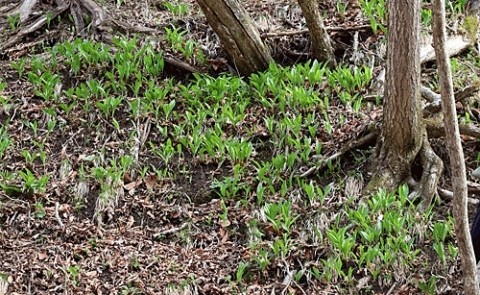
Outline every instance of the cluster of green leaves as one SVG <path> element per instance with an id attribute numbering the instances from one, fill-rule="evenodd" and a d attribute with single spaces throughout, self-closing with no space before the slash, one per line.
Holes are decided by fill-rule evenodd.
<path id="1" fill-rule="evenodd" d="M 47 175 L 37 175 L 29 168 L 39 164 L 40 165 L 45 166 L 47 159 L 47 152 L 45 146 L 46 138 L 48 138 L 49 130 L 40 132 L 36 121 L 32 122 L 24 122 L 25 128 L 33 135 L 32 144 L 31 146 L 23 148 L 19 151 L 19 155 L 24 159 L 25 168 L 23 170 L 13 171 L 7 170 L 7 169 L 0 171 L 0 189 L 10 194 L 16 194 L 20 193 L 29 194 L 38 194 L 46 192 L 49 176 Z M 4 159 L 10 153 L 13 146 L 15 144 L 8 132 L 9 123 L 7 122 L 0 129 L 0 159 Z"/>
<path id="2" fill-rule="evenodd" d="M 454 18 L 458 17 L 458 15 L 463 15 L 465 12 L 466 4 L 468 0 L 446 0 L 445 3 L 447 14 L 455 15 L 454 16 Z M 421 14 L 421 18 L 422 24 L 426 27 L 431 26 L 432 24 L 432 12 L 431 5 L 430 1 L 426 0 L 422 1 L 423 5 Z"/>
<path id="3" fill-rule="evenodd" d="M 468 1 L 469 0 L 447 0 L 445 1 L 446 9 L 447 11 L 453 14 L 459 15 L 460 14 L 464 14 L 465 12 L 466 5 Z"/>
<path id="4" fill-rule="evenodd" d="M 386 34 L 387 9 L 385 0 L 360 0 L 360 6 L 365 16 L 369 19 L 371 27 L 374 33 L 380 30 L 385 34 Z"/>
<path id="5" fill-rule="evenodd" d="M 381 284 L 389 285 L 395 280 L 405 278 L 405 275 L 412 272 L 425 245 L 430 245 L 436 254 L 439 262 L 444 267 L 456 259 L 458 252 L 452 236 L 453 224 L 451 217 L 445 221 L 437 221 L 431 210 L 421 215 L 415 205 L 408 200 L 408 188 L 402 185 L 396 193 L 387 193 L 382 191 L 358 202 L 347 201 L 337 212 L 326 212 L 319 214 L 330 216 L 327 223 L 320 228 L 315 226 L 308 234 L 308 239 L 318 244 L 328 244 L 329 251 L 308 269 L 292 270 L 294 280 L 298 282 L 304 277 L 310 277 L 326 283 L 337 284 L 350 288 L 356 285 L 359 274 L 368 274 L 375 281 L 381 280 Z M 294 208 L 295 206 L 291 196 L 294 191 L 298 193 L 298 189 L 287 189 L 288 193 L 277 197 L 280 201 L 264 203 L 262 211 L 263 222 L 256 219 L 249 221 L 250 245 L 251 258 L 240 262 L 236 272 L 236 280 L 241 281 L 257 270 L 263 273 L 268 269 L 282 263 L 300 244 L 292 235 L 298 227 L 297 223 L 300 216 Z M 323 187 L 311 182 L 302 182 L 303 189 L 296 202 L 296 206 L 311 208 L 323 207 L 325 198 L 330 198 L 330 186 Z M 427 293 L 435 292 L 437 275 L 433 274 L 431 278 L 417 282 L 417 287 Z M 317 207 L 312 207 L 312 199 L 312 195 L 316 196 Z M 288 188 L 296 188 L 295 184 Z M 425 227 L 419 227 L 420 223 Z"/>
<path id="6" fill-rule="evenodd" d="M 412 271 L 417 257 L 422 250 L 417 247 L 421 240 L 433 241 L 433 248 L 438 255 L 438 259 L 444 266 L 457 258 L 458 250 L 453 243 L 452 231 L 453 223 L 451 219 L 442 222 L 438 221 L 435 222 L 431 211 L 419 215 L 416 206 L 409 201 L 407 186 L 401 186 L 396 194 L 389 194 L 381 191 L 354 207 L 350 204 L 344 206 L 343 213 L 338 215 L 335 222 L 326 231 L 326 237 L 332 252 L 327 257 L 323 259 L 320 267 L 313 267 L 311 271 L 316 278 L 335 283 L 341 282 L 349 284 L 355 284 L 355 274 L 368 272 L 374 280 L 380 279 L 388 285 L 404 274 Z M 424 232 L 419 231 L 418 224 L 433 224 L 432 230 Z M 420 282 L 419 288 L 432 288 L 429 280 Z"/>
<path id="7" fill-rule="evenodd" d="M 179 29 L 172 25 L 172 28 L 165 28 L 165 37 L 168 42 L 170 46 L 177 54 L 182 55 L 185 59 L 191 63 L 196 63 L 203 64 L 205 61 L 205 57 L 203 51 L 201 50 L 196 42 L 190 39 L 186 39 L 185 36 L 187 32 Z"/>
<path id="8" fill-rule="evenodd" d="M 374 32 L 380 31 L 386 34 L 387 15 L 386 0 L 360 0 L 360 6 L 364 15 L 368 18 L 371 27 Z M 456 15 L 460 15 L 464 13 L 466 5 L 468 0 L 446 0 L 446 8 L 448 13 Z M 424 0 L 423 3 L 425 4 L 421 12 L 421 20 L 423 25 L 427 27 L 432 24 L 432 11 L 430 7 L 430 1 Z M 345 14 L 347 4 L 344 4 L 342 0 L 337 0 L 337 10 L 342 18 Z"/>
<path id="9" fill-rule="evenodd" d="M 190 9 L 189 5 L 186 3 L 179 1 L 167 1 L 163 3 L 163 4 L 166 9 L 175 16 L 178 17 L 183 17 L 187 15 Z"/>

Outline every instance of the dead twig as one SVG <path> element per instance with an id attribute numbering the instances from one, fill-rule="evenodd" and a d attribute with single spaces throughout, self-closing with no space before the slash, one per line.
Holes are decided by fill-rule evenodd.
<path id="1" fill-rule="evenodd" d="M 154 235 L 153 237 L 156 238 L 170 234 L 178 232 L 182 230 L 188 226 L 190 224 L 186 222 L 187 223 L 183 223 L 180 227 L 176 227 L 165 230 L 162 231 L 155 234 Z"/>
<path id="2" fill-rule="evenodd" d="M 64 228 L 64 224 L 61 219 L 59 213 L 59 202 L 56 202 L 55 205 L 55 217 L 57 221 L 60 226 L 60 227 Z"/>
<path id="3" fill-rule="evenodd" d="M 199 73 L 200 71 L 200 70 L 193 66 L 187 63 L 172 57 L 164 57 L 165 62 L 171 65 L 179 68 L 192 73 Z"/>

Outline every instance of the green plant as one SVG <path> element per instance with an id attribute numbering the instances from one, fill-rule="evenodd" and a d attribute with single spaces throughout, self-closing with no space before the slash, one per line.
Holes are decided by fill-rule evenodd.
<path id="1" fill-rule="evenodd" d="M 418 284 L 419 289 L 424 293 L 428 295 L 432 295 L 435 294 L 436 288 L 437 277 L 434 275 L 433 275 L 426 281 L 419 281 Z"/>
<path id="2" fill-rule="evenodd" d="M 3 158 L 3 157 L 5 153 L 8 149 L 12 143 L 12 141 L 6 129 L 2 127 L 0 127 L 0 159 Z"/>
<path id="3" fill-rule="evenodd" d="M 133 286 L 124 286 L 126 287 L 122 287 L 122 289 L 120 291 L 120 295 L 133 295 L 142 294 L 141 290 L 137 287 Z"/>
<path id="4" fill-rule="evenodd" d="M 38 202 L 34 204 L 35 209 L 34 214 L 35 218 L 41 219 L 45 217 L 46 213 L 46 211 L 42 203 L 40 202 Z"/>
<path id="5" fill-rule="evenodd" d="M 345 14 L 348 6 L 348 3 L 343 3 L 343 1 L 341 0 L 337 0 L 336 5 L 337 12 L 340 14 L 340 18 L 343 19 L 345 18 Z"/>
<path id="6" fill-rule="evenodd" d="M 320 277 L 330 283 L 336 283 L 340 277 L 344 274 L 342 270 L 343 263 L 340 257 L 329 257 L 329 258 L 322 260 L 323 268 L 323 273 Z"/>
<path id="7" fill-rule="evenodd" d="M 35 89 L 34 94 L 42 98 L 47 101 L 54 100 L 58 99 L 58 94 L 55 89 L 57 85 L 60 81 L 59 75 L 46 71 L 39 75 L 32 72 L 28 72 L 28 77 L 29 81 L 33 84 Z"/>
<path id="8" fill-rule="evenodd" d="M 27 60 L 26 58 L 21 58 L 16 61 L 17 62 L 13 62 L 12 61 L 11 66 L 17 71 L 19 79 L 20 78 L 22 78 L 23 74 L 24 73 Z"/>
<path id="9" fill-rule="evenodd" d="M 370 25 L 375 33 L 380 29 L 386 35 L 386 28 L 384 25 L 386 22 L 387 13 L 385 0 L 360 0 L 360 6 L 364 14 L 366 15 L 370 22 Z"/>
<path id="10" fill-rule="evenodd" d="M 108 97 L 96 103 L 97 106 L 104 114 L 107 117 L 113 118 L 115 114 L 115 112 L 121 103 L 123 102 L 124 98 L 120 96 L 121 97 Z"/>
<path id="11" fill-rule="evenodd" d="M 450 0 L 446 0 L 445 3 L 448 10 L 455 14 L 464 14 L 467 2 L 469 1 L 467 0 L 458 0 L 454 1 Z"/>
<path id="12" fill-rule="evenodd" d="M 17 29 L 20 23 L 20 15 L 19 13 L 17 14 L 7 15 L 7 20 L 9 24 L 10 29 L 13 31 Z"/>
<path id="13" fill-rule="evenodd" d="M 76 265 L 71 265 L 67 267 L 65 271 L 69 278 L 75 286 L 79 284 L 80 272 L 80 267 Z"/>
<path id="14" fill-rule="evenodd" d="M 132 256 L 129 263 L 131 268 L 135 270 L 139 270 L 141 265 L 140 264 L 139 259 L 138 261 L 138 257 L 134 256 Z"/>
<path id="15" fill-rule="evenodd" d="M 243 279 L 246 271 L 249 265 L 249 264 L 242 261 L 241 261 L 238 266 L 236 272 L 236 280 L 237 282 L 241 282 Z"/>
<path id="16" fill-rule="evenodd" d="M 285 233 L 280 237 L 275 239 L 272 245 L 271 246 L 272 251 L 275 257 L 278 257 L 283 260 L 287 257 L 293 246 L 292 238 L 291 240 L 288 235 L 289 234 Z"/>
<path id="17" fill-rule="evenodd" d="M 422 9 L 421 14 L 421 20 L 423 25 L 427 27 L 432 25 L 432 10 L 430 9 Z"/>
<path id="18" fill-rule="evenodd" d="M 467 33 L 467 35 L 470 41 L 473 42 L 477 40 L 477 36 L 478 30 L 479 21 L 478 17 L 469 15 L 469 16 L 466 17 L 463 25 Z"/>
<path id="19" fill-rule="evenodd" d="M 187 4 L 179 1 L 168 1 L 163 3 L 164 7 L 170 12 L 174 15 L 178 17 L 182 17 L 188 14 L 189 8 Z"/>
<path id="20" fill-rule="evenodd" d="M 341 257 L 348 257 L 353 254 L 352 249 L 355 244 L 355 237 L 347 233 L 347 229 L 349 233 L 350 232 L 348 227 L 344 227 L 337 230 L 333 229 L 329 229 L 326 233 L 328 238 L 332 244 L 333 248 L 338 251 Z"/>
<path id="21" fill-rule="evenodd" d="M 192 40 L 186 40 L 185 38 L 186 32 L 179 29 L 174 26 L 171 28 L 165 28 L 165 33 L 166 39 L 170 44 L 171 47 L 176 51 L 182 54 L 188 60 L 192 59 L 195 56 L 198 62 L 202 63 L 206 60 L 203 52 L 196 42 Z"/>
<path id="22" fill-rule="evenodd" d="M 290 233 L 292 227 L 299 216 L 295 215 L 292 211 L 292 204 L 290 200 L 285 201 L 281 201 L 277 203 L 269 203 L 265 204 L 263 211 L 267 220 L 272 226 L 274 230 L 278 231 L 283 230 L 286 234 Z"/>
<path id="23" fill-rule="evenodd" d="M 264 271 L 270 264 L 271 262 L 270 253 L 266 250 L 262 248 L 259 248 L 255 256 L 253 257 L 253 261 L 257 264 L 260 269 L 260 270 Z"/>
<path id="24" fill-rule="evenodd" d="M 45 192 L 46 191 L 46 187 L 48 183 L 49 177 L 48 175 L 45 175 L 38 178 L 27 168 L 26 167 L 23 171 L 19 171 L 18 173 L 22 181 L 22 191 L 26 193 L 33 193 L 33 194 Z"/>

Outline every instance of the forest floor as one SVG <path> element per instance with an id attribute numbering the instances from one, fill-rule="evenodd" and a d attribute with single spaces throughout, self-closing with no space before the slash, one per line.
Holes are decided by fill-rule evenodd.
<path id="1" fill-rule="evenodd" d="M 385 52 L 385 3 L 381 1 L 322 1 L 321 5 L 340 67 L 331 70 L 309 60 L 309 37 L 297 1 L 241 0 L 253 19 L 277 64 L 248 78 L 239 78 L 195 1 L 103 1 L 98 1 L 112 19 L 131 25 L 130 30 L 105 27 L 90 33 L 87 27 L 81 38 L 74 34 L 70 9 L 49 21 L 47 26 L 21 36 L 13 46 L 0 49 L 0 294 L 461 294 L 462 285 L 461 269 L 454 236 L 450 200 L 437 198 L 428 212 L 420 213 L 408 198 L 408 187 L 400 187 L 397 193 L 362 196 L 362 189 L 368 179 L 368 159 L 375 145 L 374 135 L 336 159 L 325 160 L 377 129 L 381 118 L 381 93 L 375 87 L 375 77 L 383 71 Z M 478 53 L 472 48 L 451 59 L 456 92 L 478 81 L 479 69 Z M 0 47 L 22 29 L 15 14 L 6 16 L 0 8 Z M 449 33 L 462 34 L 463 1 L 448 1 Z M 480 161 L 478 139 L 463 136 L 468 176 Z M 477 126 L 479 119 L 477 97 L 458 105 L 460 121 Z M 441 138 L 431 141 L 436 153 L 447 162 L 439 187 L 450 189 L 450 175 L 445 145 Z M 422 83 L 439 93 L 434 61 L 422 65 Z M 428 4 L 424 4 L 422 14 L 423 34 L 428 36 L 430 20 Z M 38 1 L 35 15 L 39 16 L 51 9 L 54 1 Z M 13 7 L 17 1 L 4 1 L 4 8 Z M 151 28 L 152 32 L 138 33 L 139 28 Z"/>

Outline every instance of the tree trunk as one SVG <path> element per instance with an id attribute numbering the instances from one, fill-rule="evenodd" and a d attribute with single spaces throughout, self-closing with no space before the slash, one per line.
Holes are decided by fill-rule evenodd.
<path id="1" fill-rule="evenodd" d="M 472 245 L 472 240 L 469 231 L 467 200 L 467 185 L 465 167 L 465 163 L 457 118 L 449 58 L 446 51 L 445 4 L 443 0 L 435 0 L 432 7 L 433 13 L 433 38 L 436 55 L 441 92 L 442 105 L 444 116 L 445 135 L 447 148 L 449 152 L 450 163 L 452 172 L 453 200 L 453 212 L 455 223 L 455 228 L 459 251 L 462 262 L 464 289 L 465 294 L 470 295 L 478 295 L 480 291 L 476 277 L 476 262 Z"/>
<path id="2" fill-rule="evenodd" d="M 264 70 L 267 68 L 272 59 L 269 51 L 261 39 L 258 31 L 246 11 L 237 0 L 197 0 L 207 19 L 210 25 L 219 37 L 221 42 L 237 70 L 244 75 L 248 75 L 254 72 Z"/>
<path id="3" fill-rule="evenodd" d="M 315 59 L 326 62 L 333 67 L 336 64 L 335 59 L 333 48 L 331 44 L 329 36 L 324 26 L 321 14 L 319 9 L 317 0 L 297 0 L 300 6 L 303 14 L 306 20 L 307 25 L 311 38 L 313 55 Z"/>
<path id="4" fill-rule="evenodd" d="M 393 190 L 410 175 L 410 168 L 422 145 L 423 131 L 419 94 L 420 78 L 419 34 L 420 24 L 420 0 L 408 0 L 406 1 L 388 1 L 389 20 L 388 25 L 386 73 L 386 85 L 385 89 L 382 132 L 375 156 L 373 176 L 367 187 L 367 191 L 377 190 L 380 186 L 388 190 Z"/>

